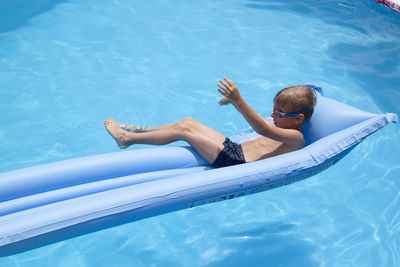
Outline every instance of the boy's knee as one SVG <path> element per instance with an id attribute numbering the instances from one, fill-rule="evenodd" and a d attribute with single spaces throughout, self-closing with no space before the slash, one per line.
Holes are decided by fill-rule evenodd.
<path id="1" fill-rule="evenodd" d="M 178 122 L 177 127 L 178 125 L 179 132 L 180 130 L 182 134 L 190 133 L 193 129 L 194 124 L 197 122 L 197 121 L 192 118 L 188 117 L 189 118 L 185 118 Z"/>
<path id="2" fill-rule="evenodd" d="M 190 117 L 185 117 L 187 118 L 182 119 L 181 122 L 186 125 L 190 125 L 189 126 L 194 124 L 198 122 L 194 119 Z"/>

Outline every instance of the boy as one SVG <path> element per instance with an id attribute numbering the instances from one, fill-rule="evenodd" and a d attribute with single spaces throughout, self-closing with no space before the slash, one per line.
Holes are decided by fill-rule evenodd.
<path id="1" fill-rule="evenodd" d="M 267 121 L 247 105 L 233 82 L 225 78 L 218 83 L 219 93 L 226 97 L 219 101 L 221 105 L 232 103 L 256 132 L 263 136 L 239 145 L 233 142 L 220 133 L 202 124 L 191 118 L 187 118 L 175 123 L 154 127 L 139 127 L 132 125 L 120 125 L 114 120 L 109 118 L 105 122 L 106 129 L 115 140 L 120 148 L 125 148 L 133 144 L 142 144 L 163 145 L 180 140 L 186 141 L 207 161 L 215 168 L 224 167 L 258 160 L 297 150 L 303 148 L 305 144 L 302 128 L 304 123 L 311 118 L 316 101 L 315 93 L 312 89 L 305 86 L 296 86 L 283 89 L 275 96 L 272 117 L 274 122 Z M 130 128 L 131 132 L 123 130 L 121 126 L 126 129 Z"/>

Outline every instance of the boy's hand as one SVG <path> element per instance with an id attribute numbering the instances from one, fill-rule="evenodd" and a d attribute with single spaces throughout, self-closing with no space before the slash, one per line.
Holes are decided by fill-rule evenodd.
<path id="1" fill-rule="evenodd" d="M 227 100 L 224 100 L 225 98 L 221 100 L 220 104 L 228 102 L 235 104 L 241 97 L 238 89 L 236 85 L 230 80 L 226 78 L 223 79 L 225 80 L 220 80 L 220 83 L 218 83 L 218 88 L 219 86 L 218 92 L 224 96 L 225 96 Z"/>

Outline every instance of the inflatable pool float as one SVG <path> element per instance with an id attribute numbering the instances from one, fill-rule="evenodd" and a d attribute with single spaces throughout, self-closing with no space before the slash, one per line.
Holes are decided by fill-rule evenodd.
<path id="1" fill-rule="evenodd" d="M 376 2 L 382 4 L 399 13 L 400 13 L 400 0 L 373 0 Z"/>
<path id="2" fill-rule="evenodd" d="M 307 146 L 300 150 L 255 162 L 218 169 L 214 169 L 190 147 L 160 147 L 112 153 L 62 161 L 8 172 L 0 174 L 0 255 L 5 256 L 109 227 L 173 211 L 246 195 L 293 183 L 318 173 L 334 164 L 348 153 L 366 137 L 391 122 L 396 122 L 398 118 L 395 114 L 374 114 L 365 112 L 323 96 L 321 88 L 309 84 L 317 93 L 317 103 L 313 117 L 304 127 Z M 259 136 L 253 130 L 246 130 L 232 136 L 231 140 L 241 143 Z"/>

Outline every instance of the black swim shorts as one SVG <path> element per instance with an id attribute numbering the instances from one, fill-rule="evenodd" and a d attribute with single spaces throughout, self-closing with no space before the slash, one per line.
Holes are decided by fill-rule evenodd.
<path id="1" fill-rule="evenodd" d="M 213 167 L 217 168 L 230 166 L 244 163 L 246 162 L 244 156 L 242 148 L 242 146 L 233 142 L 228 138 L 226 138 L 223 144 L 224 146 L 223 150 L 220 152 L 215 160 L 212 164 Z"/>

